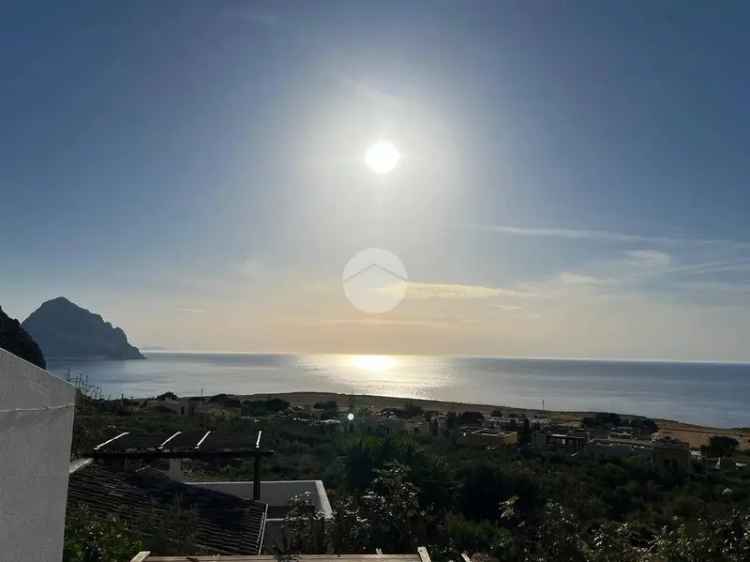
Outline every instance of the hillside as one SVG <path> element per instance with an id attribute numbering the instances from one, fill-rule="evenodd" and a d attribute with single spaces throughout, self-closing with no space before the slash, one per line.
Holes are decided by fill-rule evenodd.
<path id="1" fill-rule="evenodd" d="M 46 362 L 43 354 L 38 344 L 34 340 L 22 327 L 18 321 L 7 316 L 0 307 L 0 348 L 4 349 L 42 368 L 46 368 Z"/>
<path id="2" fill-rule="evenodd" d="M 103 320 L 101 316 L 76 305 L 62 296 L 44 303 L 23 322 L 22 326 L 39 344 L 47 358 L 102 358 L 122 360 L 144 358 L 138 349 L 130 344 L 124 331 Z"/>

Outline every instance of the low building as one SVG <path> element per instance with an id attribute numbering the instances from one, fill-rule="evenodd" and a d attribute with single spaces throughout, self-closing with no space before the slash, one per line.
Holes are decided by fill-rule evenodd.
<path id="1" fill-rule="evenodd" d="M 636 437 L 629 431 L 623 431 L 617 430 L 619 431 L 613 431 L 609 433 L 609 439 L 628 440 L 632 440 Z"/>
<path id="2" fill-rule="evenodd" d="M 201 400 L 196 400 L 192 398 L 181 398 L 177 399 L 170 399 L 156 400 L 151 402 L 152 406 L 170 410 L 179 415 L 184 416 L 193 416 L 197 413 L 198 409 L 201 404 Z"/>
<path id="3" fill-rule="evenodd" d="M 532 446 L 541 450 L 561 450 L 573 452 L 582 450 L 586 445 L 588 441 L 588 435 L 586 432 L 574 431 L 563 433 L 558 433 L 551 431 L 534 431 L 532 434 Z"/>
<path id="4" fill-rule="evenodd" d="M 591 440 L 586 447 L 586 452 L 597 458 L 621 458 L 633 456 L 651 457 L 654 445 L 649 441 L 637 440 L 630 437 L 626 438 L 611 438 L 596 438 Z"/>
<path id="5" fill-rule="evenodd" d="M 462 444 L 466 446 L 482 448 L 489 447 L 498 447 L 514 445 L 518 443 L 518 432 L 508 432 L 484 428 L 471 431 L 467 431 L 462 433 L 458 441 Z"/>
<path id="6" fill-rule="evenodd" d="M 638 456 L 649 459 L 659 469 L 670 473 L 685 472 L 690 469 L 691 452 L 687 443 L 671 439 L 662 439 L 654 441 L 639 440 L 630 438 L 625 439 L 607 438 L 597 438 L 591 440 L 586 447 L 586 452 L 597 458 L 620 458 Z"/>
<path id="7" fill-rule="evenodd" d="M 653 441 L 653 461 L 655 466 L 662 470 L 670 472 L 685 472 L 689 471 L 691 458 L 689 444 L 675 439 L 668 438 L 664 438 Z"/>

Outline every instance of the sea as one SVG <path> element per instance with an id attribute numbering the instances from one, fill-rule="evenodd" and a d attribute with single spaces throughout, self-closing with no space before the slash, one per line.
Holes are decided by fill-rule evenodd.
<path id="1" fill-rule="evenodd" d="M 750 427 L 750 364 L 536 359 L 473 357 L 381 355 L 147 352 L 147 360 L 115 361 L 49 361 L 49 369 L 60 376 L 85 379 L 105 397 L 150 397 L 169 391 L 181 396 L 213 395 L 220 393 L 242 394 L 310 391 L 376 395 L 564 411 L 595 411 L 633 414 L 717 427 Z"/>

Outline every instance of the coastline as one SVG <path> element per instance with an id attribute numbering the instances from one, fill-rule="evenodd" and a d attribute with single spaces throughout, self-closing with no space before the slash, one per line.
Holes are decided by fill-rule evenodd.
<path id="1" fill-rule="evenodd" d="M 69 370 L 101 390 L 101 396 L 147 398 L 170 390 L 181 396 L 225 394 L 286 393 L 301 391 L 401 397 L 493 407 L 496 403 L 533 410 L 543 408 L 563 412 L 612 412 L 673 420 L 701 426 L 728 429 L 750 426 L 750 419 L 743 396 L 750 394 L 750 366 L 617 363 L 523 360 L 501 358 L 467 359 L 457 357 L 313 355 L 237 354 L 186 354 L 148 353 L 149 361 L 51 361 L 49 369 L 64 378 Z"/>
<path id="2" fill-rule="evenodd" d="M 595 415 L 596 411 L 560 411 L 522 408 L 498 404 L 494 405 L 444 401 L 373 395 L 323 392 L 299 391 L 298 392 L 260 393 L 234 396 L 244 400 L 256 400 L 272 398 L 282 398 L 293 406 L 312 407 L 317 401 L 336 400 L 340 407 L 365 408 L 378 411 L 387 408 L 403 407 L 407 403 L 413 403 L 427 410 L 432 410 L 444 413 L 470 410 L 479 412 L 488 417 L 493 410 L 500 409 L 505 412 L 524 415 L 543 413 L 557 423 L 581 422 L 585 416 Z M 750 450 L 750 428 L 722 428 L 692 424 L 668 419 L 654 418 L 660 433 L 689 443 L 692 448 L 699 448 L 703 445 L 707 445 L 711 436 L 728 436 L 739 438 L 739 450 Z M 615 412 L 625 419 L 644 419 L 646 416 Z"/>

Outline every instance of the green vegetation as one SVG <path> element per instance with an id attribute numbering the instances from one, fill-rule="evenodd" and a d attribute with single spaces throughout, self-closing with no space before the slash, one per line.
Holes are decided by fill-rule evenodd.
<path id="1" fill-rule="evenodd" d="M 387 552 L 410 551 L 418 545 L 428 546 L 434 561 L 457 560 L 461 552 L 490 554 L 499 560 L 604 562 L 645 560 L 652 562 L 750 560 L 750 471 L 718 471 L 696 464 L 690 475 L 662 473 L 643 457 L 600 460 L 578 456 L 535 452 L 527 447 L 487 449 L 460 446 L 461 425 L 478 421 L 474 413 L 448 415 L 442 428 L 417 416 L 394 420 L 402 429 L 382 417 L 369 417 L 359 412 L 346 431 L 314 422 L 333 413 L 330 404 L 301 413 L 273 400 L 240 402 L 234 397 L 203 401 L 200 415 L 190 416 L 165 415 L 154 410 L 155 402 L 133 401 L 87 402 L 76 417 L 75 446 L 80 451 L 119 431 L 171 431 L 203 428 L 216 430 L 251 432 L 263 429 L 263 446 L 276 452 L 263 465 L 263 479 L 323 479 L 336 514 L 332 520 L 323 521 L 301 500 L 292 505 L 283 542 L 265 548 L 278 553 L 313 552 L 373 552 L 378 547 Z M 193 476 L 203 479 L 252 479 L 252 461 L 192 462 Z M 529 431 L 528 424 L 518 418 L 519 436 Z M 253 419 L 241 418 L 248 407 L 257 413 Z M 407 424 L 421 424 L 426 429 L 416 432 Z M 613 423 L 618 420 L 600 417 L 596 422 Z M 731 446 L 720 441 L 711 445 Z"/>
<path id="2" fill-rule="evenodd" d="M 733 438 L 725 436 L 714 436 L 710 438 L 709 445 L 705 452 L 710 456 L 719 457 L 729 457 L 733 456 L 739 445 L 738 441 Z"/>
<path id="3" fill-rule="evenodd" d="M 63 558 L 63 562 L 116 562 L 130 560 L 135 554 L 143 549 L 143 544 L 140 539 L 138 530 L 129 528 L 122 522 L 116 518 L 107 518 L 97 517 L 92 514 L 84 507 L 76 507 L 67 511 Z"/>
<path id="4" fill-rule="evenodd" d="M 162 510 L 151 514 L 137 527 L 131 527 L 116 516 L 102 517 L 92 514 L 85 505 L 69 506 L 66 521 L 63 562 L 128 562 L 138 551 L 147 550 L 167 555 L 176 555 L 195 552 L 196 518 L 194 512 L 182 508 L 178 503 L 166 511 Z"/>
<path id="5" fill-rule="evenodd" d="M 286 411 L 289 407 L 289 403 L 281 399 L 275 398 L 265 400 L 245 401 L 241 403 L 242 408 L 241 412 L 243 416 L 266 416 L 278 412 Z"/>

